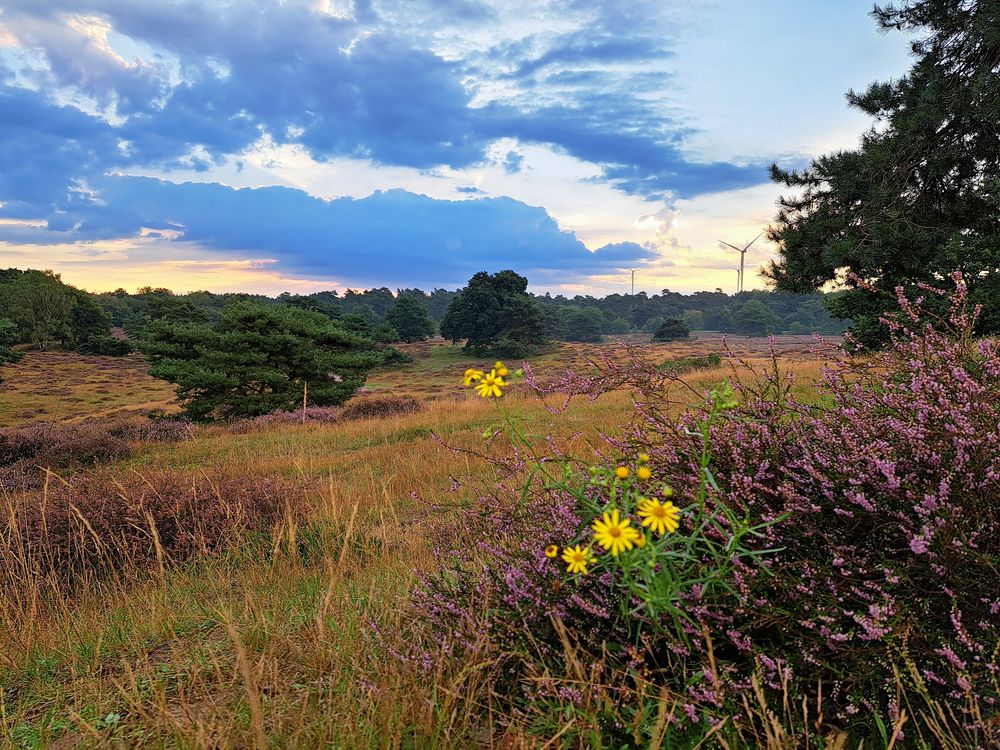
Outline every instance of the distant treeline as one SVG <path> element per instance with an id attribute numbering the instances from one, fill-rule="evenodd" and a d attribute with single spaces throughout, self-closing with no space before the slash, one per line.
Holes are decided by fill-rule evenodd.
<path id="1" fill-rule="evenodd" d="M 651 297 L 644 292 L 633 295 L 612 294 L 605 297 L 530 295 L 541 310 L 548 336 L 558 340 L 599 340 L 600 336 L 643 331 L 652 333 L 667 318 L 682 319 L 691 329 L 751 335 L 778 334 L 840 334 L 849 322 L 835 319 L 827 311 L 825 303 L 832 295 L 747 291 L 732 296 L 719 290 L 686 295 L 665 290 Z M 393 311 L 399 298 L 408 297 L 422 302 L 434 323 L 439 325 L 459 291 L 407 289 L 393 291 L 384 287 L 358 292 L 325 291 L 307 295 L 282 294 L 277 297 L 231 293 L 195 292 L 178 296 L 166 289 L 144 288 L 132 294 L 122 290 L 95 295 L 102 308 L 109 314 L 112 322 L 136 338 L 150 321 L 165 317 L 214 322 L 228 304 L 246 299 L 266 304 L 285 304 L 319 312 L 340 320 L 347 328 L 385 342 L 397 340 L 398 333 L 393 326 Z"/>
<path id="2" fill-rule="evenodd" d="M 56 347 L 94 354 L 125 354 L 132 350 L 130 342 L 112 334 L 115 327 L 124 330 L 130 340 L 141 340 L 151 322 L 161 321 L 217 324 L 225 308 L 235 302 L 250 301 L 266 305 L 285 305 L 317 312 L 337 321 L 342 328 L 384 344 L 402 340 L 419 340 L 435 332 L 460 291 L 380 288 L 359 292 L 325 291 L 306 295 L 284 294 L 274 297 L 236 293 L 217 294 L 203 291 L 177 295 L 168 289 L 145 287 L 132 294 L 122 289 L 94 295 L 65 284 L 58 275 L 45 271 L 10 269 L 0 271 L 0 362 L 17 355 L 2 353 L 22 343 L 42 349 Z M 834 295 L 750 291 L 728 296 L 720 290 L 685 295 L 664 289 L 660 294 L 610 295 L 605 297 L 529 295 L 537 308 L 546 338 L 573 341 L 599 341 L 601 336 L 642 331 L 653 333 L 666 319 L 680 319 L 691 329 L 751 335 L 774 333 L 810 334 L 835 334 L 843 332 L 848 322 L 831 318 L 825 303 Z"/>

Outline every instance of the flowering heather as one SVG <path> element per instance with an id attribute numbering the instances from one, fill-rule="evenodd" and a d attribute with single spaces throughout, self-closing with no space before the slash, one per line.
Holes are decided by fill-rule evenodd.
<path id="1" fill-rule="evenodd" d="M 967 308 L 963 279 L 957 275 L 947 314 L 929 323 L 923 301 L 900 298 L 900 314 L 886 321 L 893 335 L 891 347 L 869 360 L 838 355 L 826 370 L 820 407 L 797 402 L 776 361 L 766 373 L 744 372 L 738 380 L 739 404 L 711 425 L 707 441 L 714 481 L 705 506 L 717 516 L 720 541 L 735 513 L 759 525 L 758 549 L 771 550 L 762 567 L 734 558 L 725 587 L 690 586 L 683 597 L 689 622 L 683 639 L 667 628 L 637 627 L 621 608 L 608 575 L 567 578 L 562 563 L 546 555 L 546 546 L 573 538 L 589 521 L 578 498 L 561 491 L 531 491 L 524 497 L 486 499 L 465 514 L 458 545 L 443 554 L 447 572 L 426 581 L 415 601 L 450 652 L 472 650 L 496 660 L 505 686 L 527 706 L 543 698 L 536 675 L 568 669 L 561 627 L 591 658 L 630 675 L 638 673 L 676 696 L 674 719 L 680 723 L 738 719 L 757 685 L 822 710 L 827 726 L 855 728 L 865 737 L 876 714 L 890 725 L 905 711 L 915 721 L 905 731 L 920 731 L 920 716 L 934 700 L 973 746 L 990 746 L 997 738 L 1000 691 L 1000 355 L 997 342 L 972 337 L 978 311 Z M 678 379 L 637 358 L 629 362 L 607 360 L 598 374 L 541 387 L 528 370 L 525 381 L 539 392 L 595 396 L 609 389 L 627 387 L 635 392 L 635 420 L 623 437 L 608 438 L 610 454 L 648 453 L 651 473 L 674 487 L 678 506 L 698 492 L 704 477 L 699 462 L 705 411 L 670 417 L 670 388 Z"/>
<path id="2" fill-rule="evenodd" d="M 45 490 L 10 498 L 5 520 L 0 526 L 0 571 L 31 571 L 43 575 L 52 574 L 68 586 L 81 576 L 124 568 L 144 570 L 157 565 L 176 563 L 199 555 L 217 553 L 236 541 L 238 532 L 268 530 L 290 511 L 297 514 L 303 507 L 303 491 L 286 481 L 269 478 L 215 474 L 191 477 L 168 471 L 143 474 L 101 471 L 79 474 L 67 480 L 51 479 Z"/>
<path id="3" fill-rule="evenodd" d="M 391 416 L 414 413 L 422 410 L 424 406 L 421 402 L 410 396 L 363 396 L 354 399 L 344 406 L 341 413 L 341 418 L 347 420 L 385 418 Z"/>

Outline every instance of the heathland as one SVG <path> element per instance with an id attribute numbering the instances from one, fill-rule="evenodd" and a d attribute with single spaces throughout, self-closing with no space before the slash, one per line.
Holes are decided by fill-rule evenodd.
<path id="1" fill-rule="evenodd" d="M 558 344 L 527 360 L 485 361 L 439 339 L 398 345 L 411 360 L 371 372 L 363 389 L 342 407 L 314 407 L 223 424 L 187 424 L 164 383 L 148 376 L 143 359 L 32 351 L 4 370 L 0 438 L 5 523 L 0 538 L 0 740 L 11 747 L 924 747 L 989 747 L 996 741 L 997 657 L 996 515 L 998 355 L 991 341 L 975 339 L 960 288 L 943 330 L 894 323 L 895 343 L 884 354 L 849 356 L 834 342 L 796 336 L 727 340 L 712 334 L 660 345 L 639 334 L 600 344 Z M 472 388 L 496 376 L 503 396 L 480 397 Z"/>

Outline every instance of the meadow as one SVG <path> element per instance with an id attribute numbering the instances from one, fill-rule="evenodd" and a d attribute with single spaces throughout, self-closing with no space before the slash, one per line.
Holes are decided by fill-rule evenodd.
<path id="1" fill-rule="evenodd" d="M 556 625 L 558 659 L 545 644 L 522 683 L 559 683 L 547 699 L 507 686 L 511 656 L 483 643 L 460 649 L 439 626 L 461 631 L 466 616 L 481 615 L 497 605 L 472 596 L 436 609 L 455 580 L 435 578 L 451 567 L 455 549 L 475 548 L 480 528 L 491 545 L 522 538 L 510 513 L 527 495 L 545 497 L 528 457 L 554 453 L 585 466 L 620 462 L 651 420 L 697 414 L 706 393 L 730 378 L 753 393 L 769 384 L 769 367 L 780 366 L 784 397 L 816 405 L 822 360 L 809 336 L 729 341 L 733 360 L 691 366 L 692 359 L 725 353 L 720 338 L 706 337 L 676 344 L 653 345 L 641 339 L 602 345 L 562 345 L 530 362 L 531 381 L 505 395 L 505 406 L 525 436 L 522 443 L 503 433 L 497 405 L 462 388 L 462 371 L 486 364 L 441 341 L 404 345 L 413 362 L 373 374 L 356 400 L 376 407 L 331 419 L 198 427 L 168 437 L 122 432 L 128 449 L 98 464 L 56 467 L 33 486 L 6 486 L 0 507 L 7 521 L 0 556 L 0 742 L 10 747 L 622 747 L 872 747 L 823 710 L 823 684 L 818 698 L 759 686 L 731 724 L 704 721 L 695 733 L 678 729 L 688 702 L 646 668 L 612 669 L 617 657 L 586 650 L 586 641 Z M 33 352 L 4 372 L 2 420 L 8 430 L 33 423 L 103 425 L 133 413 L 175 411 L 167 386 L 144 375 L 142 361 Z M 885 718 L 884 747 L 906 747 L 911 738 L 936 741 L 927 728 L 937 722 L 946 738 L 952 722 L 945 713 L 905 740 L 898 728 L 913 718 L 905 711 Z M 657 406 L 629 385 L 637 372 L 669 362 L 678 370 L 657 383 Z M 494 615 L 475 637 L 503 641 Z M 664 447 L 651 459 L 654 469 L 674 467 Z M 618 367 L 618 376 L 597 388 L 591 385 Z M 420 405 L 398 406 L 409 396 Z"/>

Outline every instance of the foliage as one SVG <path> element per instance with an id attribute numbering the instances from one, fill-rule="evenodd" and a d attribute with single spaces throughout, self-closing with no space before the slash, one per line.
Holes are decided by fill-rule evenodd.
<path id="1" fill-rule="evenodd" d="M 341 419 L 346 420 L 371 419 L 377 419 L 413 413 L 423 410 L 424 406 L 421 402 L 411 396 L 365 396 L 354 399 L 341 410 Z"/>
<path id="2" fill-rule="evenodd" d="M 543 321 L 537 306 L 526 293 L 527 279 L 508 269 L 494 274 L 483 272 L 476 273 L 451 304 L 441 324 L 441 334 L 456 343 L 464 338 L 466 348 L 477 355 L 490 353 L 499 356 L 521 356 L 545 341 Z"/>
<path id="3" fill-rule="evenodd" d="M 393 306 L 386 315 L 385 322 L 393 328 L 398 333 L 398 340 L 409 342 L 422 341 L 435 334 L 434 324 L 429 314 L 426 302 L 412 293 L 398 296 Z"/>
<path id="4" fill-rule="evenodd" d="M 802 292 L 816 289 L 833 280 L 845 280 L 850 290 L 834 301 L 833 310 L 837 316 L 854 318 L 854 334 L 868 346 L 883 343 L 889 334 L 878 318 L 894 304 L 893 287 L 942 279 L 956 267 L 964 272 L 974 301 L 983 302 L 987 312 L 978 320 L 979 332 L 1000 332 L 996 301 L 1000 295 L 1000 139 L 996 136 L 1000 114 L 1000 47 L 995 30 L 1000 26 L 1000 9 L 994 2 L 941 2 L 937 0 L 911 0 L 876 8 L 873 15 L 882 30 L 899 30 L 913 35 L 914 64 L 906 75 L 893 81 L 872 83 L 864 93 L 849 92 L 848 103 L 876 121 L 855 149 L 824 155 L 800 172 L 772 167 L 772 179 L 796 191 L 782 198 L 780 211 L 768 235 L 780 245 L 781 258 L 767 272 L 780 289 Z"/>
<path id="5" fill-rule="evenodd" d="M 76 300 L 67 290 L 58 277 L 50 272 L 26 271 L 19 272 L 13 281 L 0 287 L 4 314 L 17 323 L 19 331 L 19 341 L 27 342 L 43 350 L 59 343 L 71 343 L 73 338 L 72 315 Z"/>
<path id="6" fill-rule="evenodd" d="M 131 341 L 109 335 L 99 335 L 97 336 L 90 336 L 77 345 L 76 350 L 82 354 L 101 356 L 126 356 L 134 351 L 134 347 Z"/>
<path id="7" fill-rule="evenodd" d="M 347 332 L 322 314 L 286 306 L 266 306 L 251 302 L 237 302 L 224 310 L 218 327 L 195 323 L 171 323 L 161 320 L 150 324 L 150 335 L 144 346 L 151 363 L 150 374 L 177 384 L 179 397 L 188 416 L 199 421 L 237 419 L 258 416 L 281 410 L 293 410 L 303 404 L 304 386 L 308 385 L 308 402 L 320 407 L 343 403 L 362 385 L 368 372 L 384 359 L 371 341 Z"/>
<path id="8" fill-rule="evenodd" d="M 599 343 L 602 339 L 602 334 L 606 324 L 600 311 L 594 308 L 564 308 L 560 310 L 563 322 L 563 331 L 562 340 L 576 342 Z"/>
<path id="9" fill-rule="evenodd" d="M 22 355 L 11 348 L 17 339 L 17 327 L 15 323 L 9 319 L 0 317 L 0 366 L 7 364 L 14 363 L 20 360 Z"/>
<path id="10" fill-rule="evenodd" d="M 675 376 L 682 375 L 694 371 L 706 369 L 714 369 L 719 368 L 722 364 L 722 356 L 716 353 L 712 353 L 707 355 L 675 358 L 666 360 L 660 364 L 658 369 Z"/>
<path id="11" fill-rule="evenodd" d="M 660 324 L 653 333 L 653 341 L 666 342 L 690 338 L 690 330 L 683 320 L 675 318 L 667 318 Z"/>
<path id="12" fill-rule="evenodd" d="M 609 568 L 592 562 L 567 581 L 563 570 L 572 560 L 545 553 L 548 546 L 578 539 L 614 491 L 622 507 L 621 491 L 636 469 L 597 472 L 597 484 L 551 480 L 554 462 L 524 451 L 514 473 L 546 476 L 542 487 L 530 482 L 518 496 L 489 498 L 468 510 L 443 574 L 427 578 L 415 601 L 453 657 L 496 665 L 494 688 L 518 707 L 510 713 L 541 713 L 560 689 L 543 676 L 579 672 L 582 664 L 599 664 L 605 682 L 645 680 L 670 697 L 673 726 L 692 730 L 743 715 L 747 707 L 792 697 L 819 721 L 801 724 L 788 746 L 815 743 L 832 725 L 868 742 L 905 731 L 924 747 L 936 746 L 942 725 L 966 738 L 949 746 L 992 746 L 1000 707 L 1000 579 L 997 574 L 1000 557 L 1000 425 L 1000 349 L 995 341 L 973 338 L 976 312 L 967 307 L 965 284 L 959 278 L 947 315 L 928 324 L 929 305 L 910 303 L 899 289 L 900 314 L 887 321 L 893 345 L 873 362 L 843 359 L 828 371 L 824 387 L 831 408 L 821 410 L 798 403 L 778 366 L 738 389 L 738 400 L 716 392 L 699 413 L 667 417 L 672 379 L 641 360 L 623 364 L 608 360 L 599 376 L 561 382 L 558 388 L 592 396 L 627 384 L 636 389 L 636 426 L 621 437 L 609 438 L 610 449 L 630 456 L 648 450 L 650 478 L 637 481 L 669 485 L 682 508 L 677 538 L 696 536 L 710 549 L 723 550 L 736 527 L 744 525 L 749 554 L 734 555 L 728 567 L 711 567 L 714 552 L 697 556 L 714 574 L 701 580 L 678 577 L 669 545 L 662 549 L 649 580 L 662 581 L 674 606 L 653 609 L 635 563 L 651 545 L 621 550 Z M 616 720 L 649 739 L 654 723 L 634 692 L 611 694 Z M 719 526 L 701 525 L 701 507 Z"/>
<path id="13" fill-rule="evenodd" d="M 758 300 L 750 300 L 734 312 L 734 323 L 737 332 L 751 336 L 763 336 L 775 333 L 781 319 L 772 311 Z"/>

